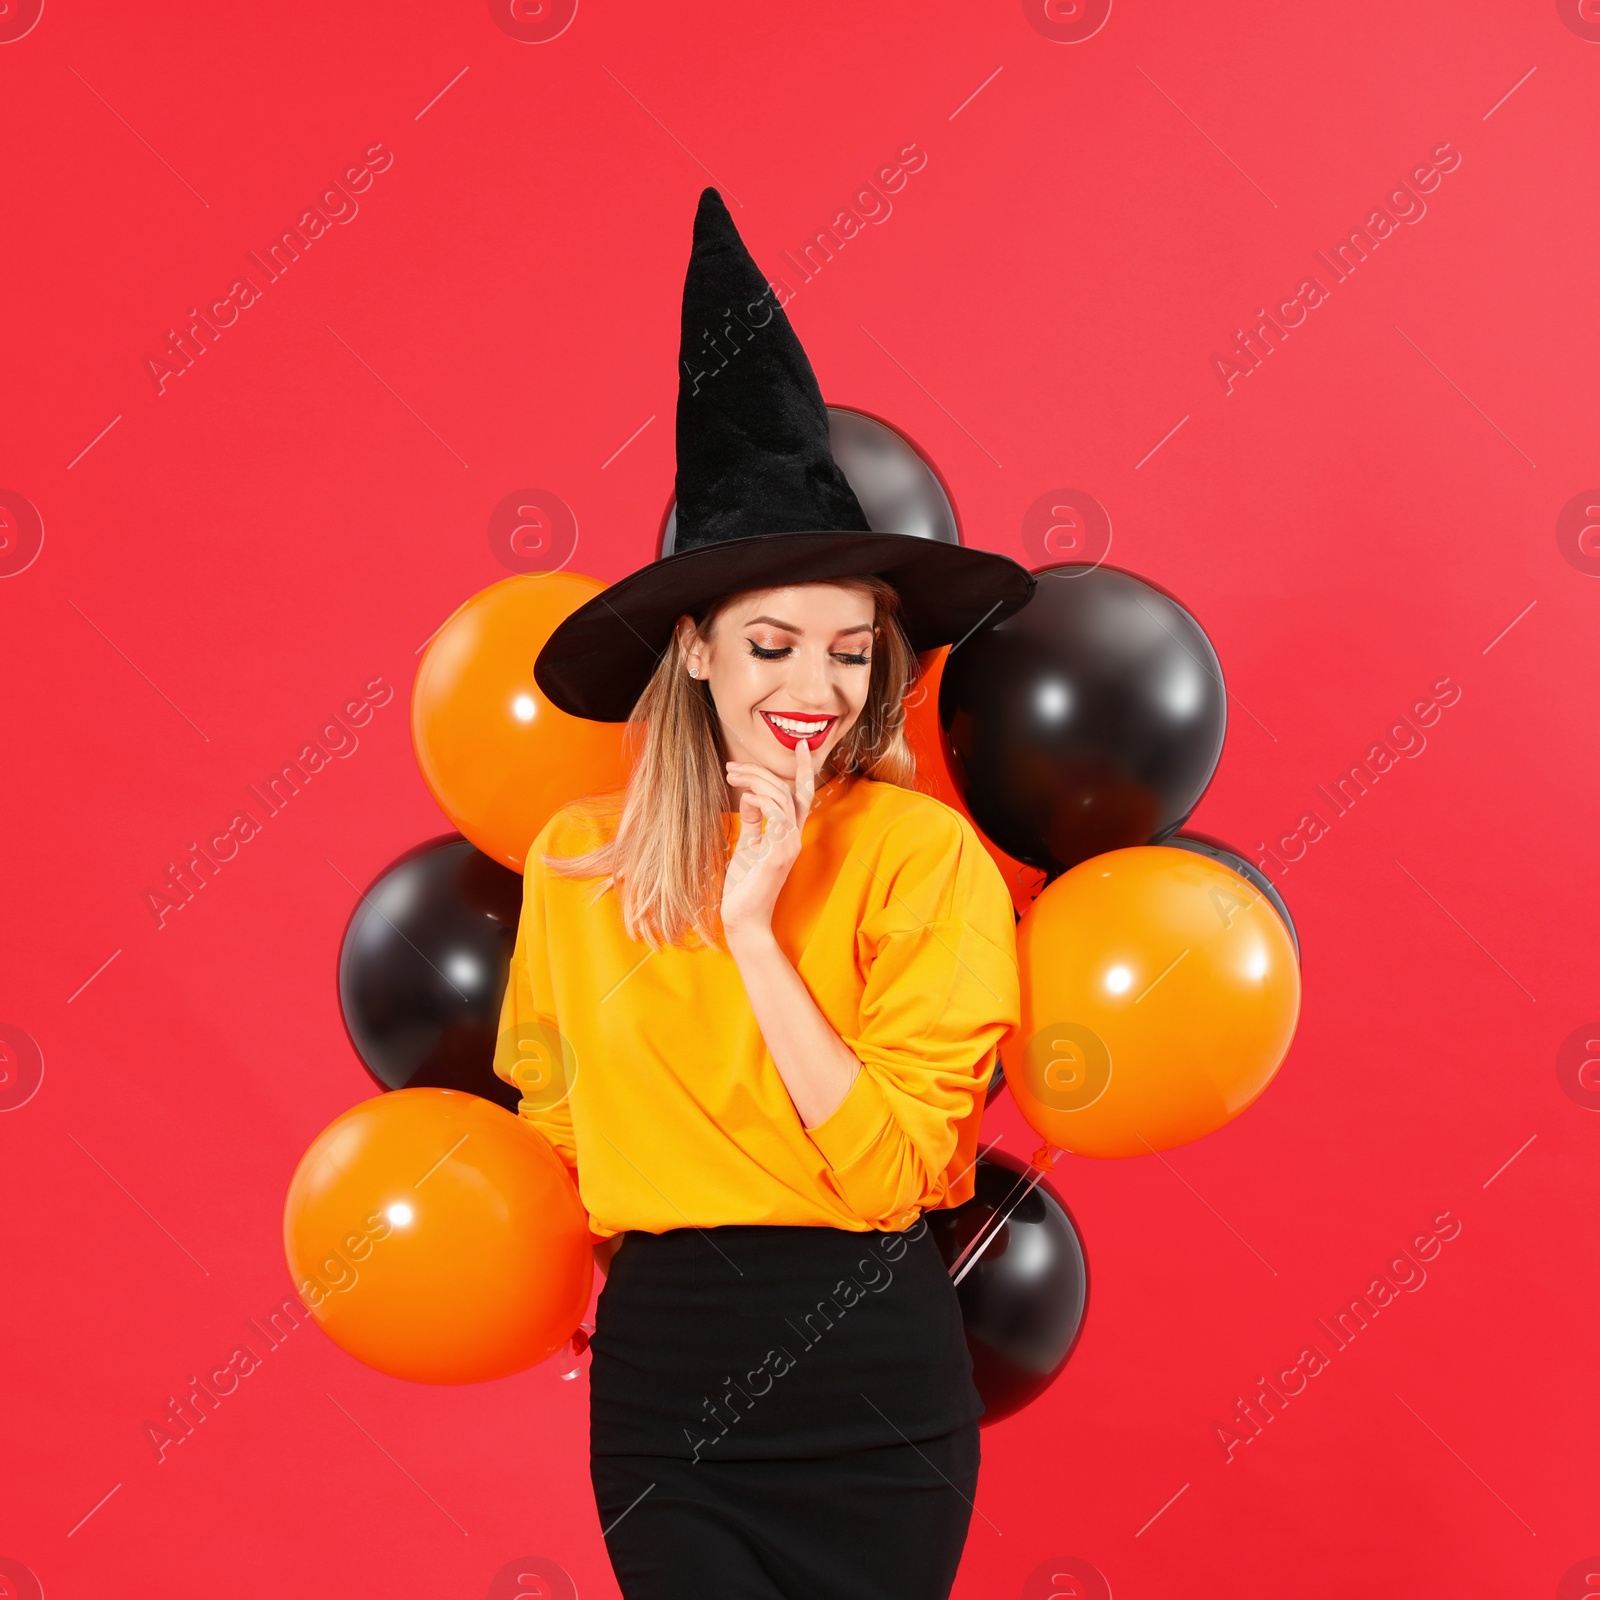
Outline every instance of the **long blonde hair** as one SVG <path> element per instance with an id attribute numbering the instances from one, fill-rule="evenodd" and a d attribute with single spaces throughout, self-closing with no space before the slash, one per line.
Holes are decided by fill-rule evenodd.
<path id="1" fill-rule="evenodd" d="M 622 735 L 630 775 L 625 789 L 579 801 L 575 808 L 604 825 L 615 819 L 615 831 L 600 847 L 574 857 L 541 856 L 548 870 L 569 878 L 602 878 L 590 903 L 609 890 L 618 890 L 627 934 L 658 950 L 663 943 L 690 946 L 691 932 L 707 943 L 723 943 L 719 907 L 729 849 L 723 808 L 727 793 L 723 748 L 717 714 L 707 681 L 689 678 L 675 637 L 634 707 Z M 836 776 L 851 772 L 905 787 L 915 786 L 916 762 L 904 733 L 905 699 L 920 673 L 920 664 L 900 624 L 900 595 L 890 583 L 871 576 L 837 580 L 840 586 L 867 591 L 873 599 L 875 630 L 867 698 L 858 718 L 817 775 L 817 788 Z M 694 618 L 696 639 L 710 643 L 723 610 L 737 597 L 731 594 L 706 604 Z"/>

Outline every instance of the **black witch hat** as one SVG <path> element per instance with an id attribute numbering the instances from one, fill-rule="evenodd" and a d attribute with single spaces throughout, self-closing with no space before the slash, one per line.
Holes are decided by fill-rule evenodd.
<path id="1" fill-rule="evenodd" d="M 535 683 L 553 704 L 572 715 L 605 722 L 626 721 L 672 639 L 680 615 L 698 616 L 710 600 L 748 589 L 875 575 L 893 584 L 902 599 L 901 624 L 917 653 L 959 640 L 1020 610 L 1034 590 L 1036 578 L 1010 557 L 906 534 L 873 531 L 852 488 L 831 455 L 827 410 L 808 359 L 775 294 L 754 264 L 717 190 L 707 187 L 700 197 L 683 297 L 677 410 L 676 549 L 611 585 L 559 623 L 534 662 Z"/>

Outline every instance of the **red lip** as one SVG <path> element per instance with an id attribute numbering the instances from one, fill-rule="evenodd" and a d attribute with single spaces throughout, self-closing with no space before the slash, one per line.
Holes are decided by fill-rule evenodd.
<path id="1" fill-rule="evenodd" d="M 771 719 L 771 714 L 763 711 L 762 716 L 773 735 L 787 748 L 791 750 L 796 749 L 801 741 L 799 736 L 791 734 L 775 724 Z M 826 740 L 837 718 L 830 715 L 826 720 L 825 725 L 814 735 L 804 740 L 814 752 Z M 816 718 L 784 713 L 793 720 L 810 721 Z"/>

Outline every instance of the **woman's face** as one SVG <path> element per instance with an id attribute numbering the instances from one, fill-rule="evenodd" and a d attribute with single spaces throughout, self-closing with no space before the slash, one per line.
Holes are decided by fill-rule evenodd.
<path id="1" fill-rule="evenodd" d="M 692 619 L 685 615 L 677 624 L 683 671 L 694 669 L 709 686 L 730 759 L 757 763 L 792 782 L 797 770 L 799 740 L 807 739 L 817 772 L 858 718 L 867 700 L 874 640 L 874 605 L 869 592 L 840 584 L 816 582 L 748 592 L 734 596 L 717 615 L 710 644 L 695 644 Z"/>

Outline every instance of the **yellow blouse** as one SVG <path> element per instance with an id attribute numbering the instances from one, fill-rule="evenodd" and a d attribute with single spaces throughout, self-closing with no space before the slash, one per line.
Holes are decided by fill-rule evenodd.
<path id="1" fill-rule="evenodd" d="M 804 824 L 801 851 L 775 903 L 773 933 L 820 1009 L 863 1066 L 841 1104 L 821 1123 L 806 1130 L 764 1042 L 734 959 L 713 945 L 651 947 L 626 935 L 614 891 L 592 901 L 598 880 L 565 878 L 546 869 L 541 854 L 574 855 L 603 841 L 602 827 L 570 806 L 557 812 L 534 839 L 526 860 L 523 901 L 494 1060 L 496 1074 L 522 1091 L 518 1114 L 552 1145 L 576 1181 L 596 1241 L 618 1233 L 737 1223 L 824 1225 L 855 1231 L 907 1228 L 922 1210 L 969 1200 L 985 1093 L 1003 1037 L 1021 1024 L 1014 912 L 1001 873 L 965 816 L 928 794 L 848 775 L 823 788 Z M 730 853 L 738 831 L 738 813 L 725 813 Z"/>

